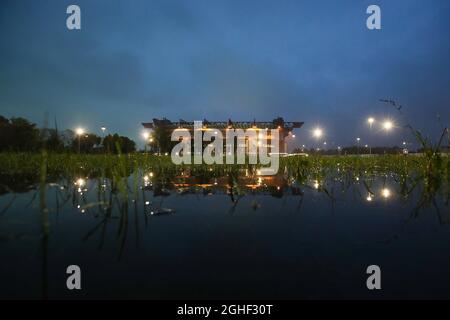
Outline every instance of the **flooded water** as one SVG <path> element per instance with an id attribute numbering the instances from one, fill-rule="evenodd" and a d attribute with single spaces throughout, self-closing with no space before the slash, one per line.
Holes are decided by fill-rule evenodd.
<path id="1" fill-rule="evenodd" d="M 407 193 L 394 175 L 346 181 L 329 177 L 321 181 L 311 180 L 300 182 L 286 176 L 248 178 L 243 174 L 239 179 L 179 177 L 175 179 L 160 179 L 148 173 L 131 177 L 123 188 L 112 186 L 109 180 L 78 177 L 41 186 L 37 183 L 16 180 L 16 189 L 4 188 L 0 197 L 0 298 L 71 298 L 228 299 L 250 298 L 255 299 L 377 298 L 450 298 L 450 213 L 447 200 L 439 193 L 424 196 L 421 185 Z M 82 291 L 66 289 L 66 267 L 77 264 L 82 270 Z M 381 269 L 381 290 L 369 291 L 366 286 L 366 267 L 377 264 Z"/>

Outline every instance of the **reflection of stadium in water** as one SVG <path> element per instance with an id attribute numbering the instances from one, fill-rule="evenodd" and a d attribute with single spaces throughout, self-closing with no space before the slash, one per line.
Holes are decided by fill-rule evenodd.
<path id="1" fill-rule="evenodd" d="M 83 174 L 58 177 L 44 185 L 40 183 L 37 175 L 5 178 L 4 193 L 0 199 L 0 237 L 2 241 L 4 262 L 0 267 L 0 297 L 68 297 L 68 293 L 56 284 L 65 283 L 52 271 L 65 268 L 59 262 L 65 260 L 65 252 L 73 252 L 73 259 L 88 267 L 91 275 L 85 290 L 87 298 L 105 297 L 104 285 L 112 286 L 107 297 L 135 296 L 140 298 L 229 297 L 238 289 L 242 297 L 273 298 L 271 288 L 278 287 L 280 298 L 316 297 L 318 287 L 324 297 L 365 297 L 366 292 L 356 285 L 341 292 L 347 282 L 360 283 L 360 271 L 367 267 L 367 256 L 361 253 L 362 248 L 375 253 L 376 261 L 394 271 L 398 261 L 410 261 L 407 272 L 402 268 L 393 274 L 393 286 L 403 288 L 415 274 L 429 270 L 429 261 L 436 261 L 433 270 L 414 287 L 413 297 L 430 296 L 449 297 L 449 290 L 438 285 L 450 279 L 448 258 L 442 254 L 450 242 L 448 202 L 437 189 L 413 188 L 413 180 L 406 179 L 404 187 L 396 174 L 369 174 L 327 171 L 323 176 L 311 170 L 307 175 L 292 176 L 288 170 L 277 176 L 261 176 L 251 167 L 228 171 L 207 167 L 179 170 L 153 167 L 132 172 L 125 177 L 108 177 Z M 346 274 L 349 267 L 356 269 L 348 277 L 336 278 L 334 273 L 323 279 L 323 268 L 331 268 L 340 274 Z M 36 275 L 21 279 L 28 274 L 30 264 L 41 272 L 42 278 Z M 398 292 L 393 296 L 402 297 L 412 292 Z M 417 254 L 424 240 L 428 244 Z M 352 258 L 349 265 L 342 254 Z M 268 281 L 267 274 L 279 276 Z M 117 275 L 126 281 L 116 282 Z M 201 283 L 196 289 L 191 282 Z M 36 257 L 36 247 L 42 254 Z"/>
<path id="2" fill-rule="evenodd" d="M 240 176 L 236 180 L 230 177 L 206 178 L 202 178 L 191 176 L 181 175 L 174 177 L 171 181 L 165 182 L 157 182 L 146 185 L 144 190 L 152 190 L 155 196 L 160 196 L 169 195 L 172 191 L 181 195 L 192 194 L 202 194 L 206 195 L 219 194 L 226 194 L 231 196 L 233 202 L 233 197 L 237 192 L 242 193 L 256 195 L 270 195 L 276 197 L 282 197 L 288 195 L 298 195 L 303 193 L 295 183 L 290 183 L 283 175 L 271 176 Z M 239 190 L 235 190 L 237 187 Z"/>

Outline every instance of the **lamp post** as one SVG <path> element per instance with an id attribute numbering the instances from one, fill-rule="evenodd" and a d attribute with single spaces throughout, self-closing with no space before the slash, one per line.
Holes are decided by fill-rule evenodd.
<path id="1" fill-rule="evenodd" d="M 323 130 L 320 128 L 318 127 L 314 129 L 313 131 L 313 135 L 318 141 L 323 135 Z M 318 150 L 320 149 L 318 148 L 317 148 Z"/>
<path id="2" fill-rule="evenodd" d="M 358 137 L 356 138 L 357 144 L 357 153 L 359 156 L 360 151 L 359 153 L 359 148 L 360 140 L 362 140 Z"/>
<path id="3" fill-rule="evenodd" d="M 403 148 L 403 154 L 408 154 L 409 150 L 408 151 L 408 146 L 406 145 L 410 144 L 405 141 L 402 142 Z"/>
<path id="4" fill-rule="evenodd" d="M 76 134 L 78 137 L 78 154 L 80 154 L 80 147 L 81 141 L 81 137 L 84 133 L 85 132 L 83 128 L 77 128 L 76 130 Z"/>
<path id="5" fill-rule="evenodd" d="M 106 128 L 107 127 L 103 126 L 100 128 L 102 132 L 102 145 L 103 145 L 105 137 L 105 134 Z"/>
<path id="6" fill-rule="evenodd" d="M 148 132 L 143 132 L 142 137 L 144 138 L 145 142 L 144 148 L 144 152 L 147 152 L 147 145 L 150 135 Z"/>

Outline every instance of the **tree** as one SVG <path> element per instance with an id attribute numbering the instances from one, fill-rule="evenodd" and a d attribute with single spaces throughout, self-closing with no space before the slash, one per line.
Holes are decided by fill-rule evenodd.
<path id="1" fill-rule="evenodd" d="M 156 150 L 158 152 L 163 153 L 170 152 L 172 148 L 176 143 L 171 141 L 171 133 L 172 133 L 169 127 L 165 126 L 156 126 L 153 131 L 153 142 L 149 144 L 152 148 L 152 150 Z"/>
<path id="2" fill-rule="evenodd" d="M 103 140 L 103 147 L 106 152 L 111 153 L 116 153 L 120 150 L 121 153 L 130 153 L 135 151 L 136 149 L 136 145 L 134 141 L 127 137 L 123 136 L 119 136 L 118 134 L 113 134 L 115 135 L 107 135 Z"/>
<path id="3" fill-rule="evenodd" d="M 2 116 L 0 116 L 0 151 L 2 151 L 7 150 L 9 134 L 9 120 L 6 118 Z"/>
<path id="4" fill-rule="evenodd" d="M 9 120 L 1 116 L 0 117 L 0 151 L 37 151 L 40 147 L 40 138 L 39 131 L 36 127 L 36 125 L 23 118 L 12 118 Z"/>
<path id="5" fill-rule="evenodd" d="M 41 132 L 41 138 L 44 148 L 50 151 L 60 152 L 64 150 L 64 144 L 62 139 L 60 135 L 57 130 L 58 129 L 43 129 Z"/>
<path id="6" fill-rule="evenodd" d="M 79 137 L 80 136 L 75 136 L 73 140 L 72 141 L 72 149 L 74 152 L 78 152 L 78 145 L 80 148 L 80 153 L 92 153 L 95 151 L 95 147 L 96 147 L 100 144 L 101 140 L 101 139 L 98 135 L 87 133 L 89 134 L 84 134 Z"/>

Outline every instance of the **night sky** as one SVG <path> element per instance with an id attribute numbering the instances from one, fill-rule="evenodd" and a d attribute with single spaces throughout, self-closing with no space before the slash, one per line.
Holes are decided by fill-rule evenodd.
<path id="1" fill-rule="evenodd" d="M 163 117 L 188 120 L 271 120 L 279 115 L 290 121 L 305 121 L 305 127 L 296 131 L 296 142 L 290 145 L 316 145 L 309 132 L 317 125 L 323 126 L 329 146 L 353 144 L 356 137 L 372 145 L 400 145 L 402 141 L 412 139 L 405 129 L 397 128 L 389 134 L 379 131 L 377 124 L 370 131 L 365 120 L 370 114 L 377 119 L 392 118 L 400 126 L 408 122 L 437 139 L 442 125 L 450 125 L 450 0 L 363 0 L 297 1 L 201 0 L 177 1 L 165 0 L 101 1 L 97 0 L 41 1 L 1 0 L 0 8 L 0 114 L 7 117 L 22 116 L 42 125 L 46 112 L 51 125 L 55 116 L 61 129 L 81 126 L 100 135 L 100 126 L 106 126 L 109 132 L 118 132 L 141 142 L 141 122 Z M 82 30 L 70 31 L 66 28 L 66 7 L 71 4 L 80 5 L 82 14 Z M 371 4 L 380 5 L 382 12 L 382 29 L 373 31 L 366 29 L 366 7 Z M 403 105 L 402 116 L 391 106 L 378 102 L 380 98 L 394 99 Z"/>

